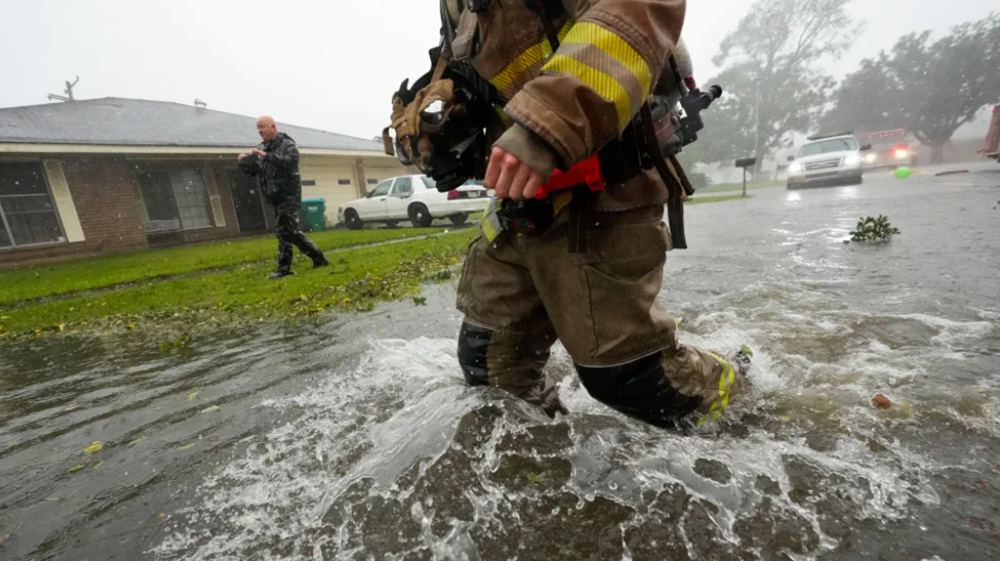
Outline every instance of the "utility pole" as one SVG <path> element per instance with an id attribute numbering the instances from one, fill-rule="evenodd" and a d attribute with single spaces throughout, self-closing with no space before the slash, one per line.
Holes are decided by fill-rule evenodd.
<path id="1" fill-rule="evenodd" d="M 62 96 L 54 94 L 49 94 L 48 97 L 49 100 L 57 100 L 65 102 L 70 102 L 75 100 L 73 93 L 73 88 L 79 81 L 79 76 L 76 76 L 75 80 L 72 84 L 67 80 L 66 82 L 65 80 L 66 88 L 64 92 L 67 96 Z"/>

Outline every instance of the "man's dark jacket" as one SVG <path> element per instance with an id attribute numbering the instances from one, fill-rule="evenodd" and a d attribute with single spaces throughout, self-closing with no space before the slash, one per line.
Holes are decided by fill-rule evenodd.
<path id="1" fill-rule="evenodd" d="M 295 141 L 285 133 L 280 133 L 270 140 L 264 142 L 257 147 L 268 154 L 263 158 L 253 155 L 245 157 L 239 167 L 248 175 L 260 177 L 262 191 L 269 202 L 275 205 L 283 201 L 293 200 L 301 201 L 301 180 L 299 168 L 299 154 Z"/>

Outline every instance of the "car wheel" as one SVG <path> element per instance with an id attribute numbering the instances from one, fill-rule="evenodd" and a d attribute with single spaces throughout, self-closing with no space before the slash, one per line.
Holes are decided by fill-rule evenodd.
<path id="1" fill-rule="evenodd" d="M 348 228 L 352 230 L 359 230 L 363 228 L 364 224 L 355 210 L 351 209 L 345 211 L 345 222 Z"/>
<path id="2" fill-rule="evenodd" d="M 462 225 L 468 222 L 469 216 L 468 212 L 462 214 L 454 215 L 450 217 L 451 222 L 456 226 Z"/>
<path id="3" fill-rule="evenodd" d="M 433 218 L 425 205 L 418 203 L 410 206 L 408 213 L 412 224 L 415 227 L 428 227 L 432 225 Z"/>

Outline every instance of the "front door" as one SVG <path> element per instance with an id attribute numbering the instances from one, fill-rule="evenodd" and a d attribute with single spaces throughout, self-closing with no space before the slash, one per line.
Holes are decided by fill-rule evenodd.
<path id="1" fill-rule="evenodd" d="M 238 170 L 227 170 L 228 177 L 240 231 L 245 234 L 255 234 L 267 231 L 267 224 L 264 212 L 264 203 L 261 192 L 258 178 L 249 176 Z"/>
<path id="2" fill-rule="evenodd" d="M 389 179 L 381 183 L 363 200 L 358 202 L 355 207 L 362 221 L 375 221 L 384 220 L 386 216 L 386 209 L 387 199 L 394 180 Z"/>

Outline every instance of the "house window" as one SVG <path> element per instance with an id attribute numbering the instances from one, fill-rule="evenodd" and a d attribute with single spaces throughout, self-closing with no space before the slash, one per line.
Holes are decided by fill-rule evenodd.
<path id="1" fill-rule="evenodd" d="M 367 182 L 369 185 L 377 185 L 378 183 L 378 179 L 370 178 L 369 179 L 368 177 Z"/>
<path id="2" fill-rule="evenodd" d="M 185 167 L 166 170 L 152 170 L 139 172 L 137 175 L 149 219 L 148 231 L 154 232 L 203 228 L 213 226 L 210 204 L 205 183 L 199 170 Z"/>
<path id="3" fill-rule="evenodd" d="M 337 181 L 339 185 L 351 185 L 351 180 L 349 179 L 341 179 Z"/>
<path id="4" fill-rule="evenodd" d="M 39 163 L 1 163 L 0 168 L 0 247 L 18 247 L 66 241 L 61 227 L 56 208 L 49 191 L 42 167 Z"/>
<path id="5" fill-rule="evenodd" d="M 316 185 L 316 181 L 314 180 L 302 180 L 301 183 L 302 186 L 314 186 Z"/>

